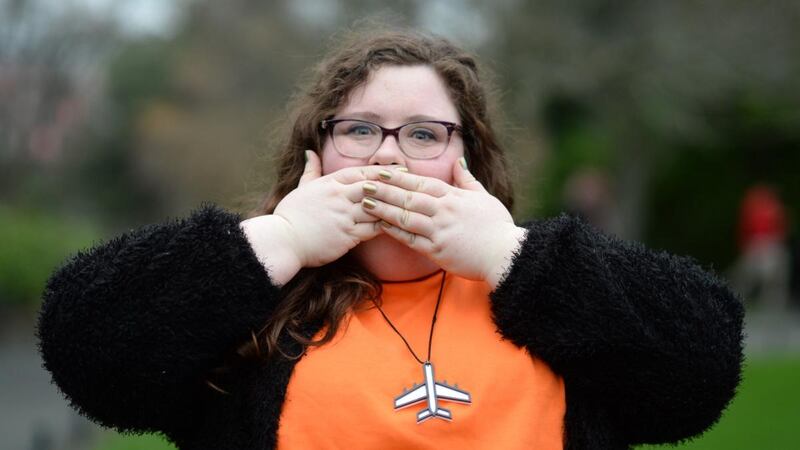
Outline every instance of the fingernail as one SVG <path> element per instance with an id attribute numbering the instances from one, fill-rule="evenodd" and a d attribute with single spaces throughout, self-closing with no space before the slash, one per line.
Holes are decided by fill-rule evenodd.
<path id="1" fill-rule="evenodd" d="M 459 163 L 464 170 L 468 170 L 466 159 L 463 157 L 461 157 L 458 159 Z"/>
<path id="2" fill-rule="evenodd" d="M 362 185 L 363 192 L 368 194 L 373 195 L 377 192 L 377 186 L 371 182 L 367 182 Z"/>
<path id="3" fill-rule="evenodd" d="M 367 197 L 362 200 L 362 204 L 365 208 L 370 209 L 374 209 L 377 205 L 377 203 L 372 199 Z"/>
<path id="4" fill-rule="evenodd" d="M 305 150 L 304 153 L 305 162 L 308 162 L 309 160 L 309 152 L 312 150 Z"/>
<path id="5" fill-rule="evenodd" d="M 391 179 L 392 173 L 384 169 L 382 169 L 381 171 L 380 169 L 379 175 L 382 179 L 387 180 Z"/>
<path id="6" fill-rule="evenodd" d="M 380 220 L 380 226 L 387 229 L 391 228 L 392 226 L 391 224 L 383 220 Z"/>
<path id="7" fill-rule="evenodd" d="M 404 167 L 401 167 L 397 168 L 397 171 L 406 173 L 410 172 L 408 170 L 408 168 Z"/>

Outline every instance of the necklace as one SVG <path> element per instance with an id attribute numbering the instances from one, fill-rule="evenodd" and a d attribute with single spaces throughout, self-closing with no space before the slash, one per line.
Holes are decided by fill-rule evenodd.
<path id="1" fill-rule="evenodd" d="M 373 302 L 390 327 L 398 334 L 414 357 L 423 367 L 424 380 L 419 384 L 414 384 L 410 390 L 404 388 L 403 393 L 394 399 L 394 409 L 398 410 L 427 401 L 427 407 L 417 414 L 417 424 L 434 417 L 440 418 L 448 421 L 452 420 L 452 415 L 449 410 L 438 406 L 438 401 L 442 400 L 465 404 L 471 404 L 471 397 L 469 393 L 458 388 L 458 384 L 451 386 L 444 382 L 435 382 L 433 365 L 431 361 L 431 353 L 433 333 L 447 272 L 443 271 L 441 283 L 433 316 L 429 335 L 427 360 L 423 361 L 419 358 L 405 338 L 389 319 L 377 302 Z"/>

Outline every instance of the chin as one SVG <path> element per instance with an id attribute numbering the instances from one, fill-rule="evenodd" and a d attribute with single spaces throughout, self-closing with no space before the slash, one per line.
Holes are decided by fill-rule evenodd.
<path id="1" fill-rule="evenodd" d="M 389 281 L 397 281 L 418 278 L 439 269 L 439 267 L 425 256 L 411 249 L 387 235 L 383 234 L 368 241 L 361 243 L 351 250 L 351 253 L 357 261 L 379 279 Z"/>

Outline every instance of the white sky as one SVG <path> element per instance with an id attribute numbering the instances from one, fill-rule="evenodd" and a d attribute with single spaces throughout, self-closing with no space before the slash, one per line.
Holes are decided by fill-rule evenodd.
<path id="1" fill-rule="evenodd" d="M 114 18 L 122 31 L 134 35 L 169 35 L 180 16 L 180 10 L 193 0 L 38 0 L 51 14 L 71 9 L 84 10 L 99 16 L 109 16 Z M 424 2 L 426 8 L 418 19 L 421 26 L 440 34 L 475 44 L 479 44 L 489 37 L 487 25 L 481 11 L 469 6 L 465 0 L 419 0 Z M 342 5 L 340 1 L 324 0 L 294 0 L 289 5 L 291 12 L 312 23 L 321 24 L 337 14 Z M 511 0 L 496 2 L 503 5 Z"/>
<path id="2" fill-rule="evenodd" d="M 173 26 L 178 18 L 178 9 L 191 0 L 42 0 L 49 10 L 54 13 L 72 9 L 84 10 L 90 13 L 100 16 L 109 16 L 114 18 L 124 32 L 136 35 L 149 34 L 168 34 L 173 30 Z"/>

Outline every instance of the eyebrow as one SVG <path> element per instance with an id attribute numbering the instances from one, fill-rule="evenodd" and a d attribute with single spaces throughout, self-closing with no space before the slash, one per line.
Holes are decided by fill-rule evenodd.
<path id="1" fill-rule="evenodd" d="M 382 116 L 373 112 L 365 111 L 359 111 L 357 112 L 353 112 L 342 114 L 342 117 L 347 118 L 361 119 L 378 123 L 384 120 Z M 408 122 L 423 121 L 434 121 L 447 120 L 444 119 L 422 114 L 418 114 L 406 117 L 401 121 L 408 123 Z"/>

